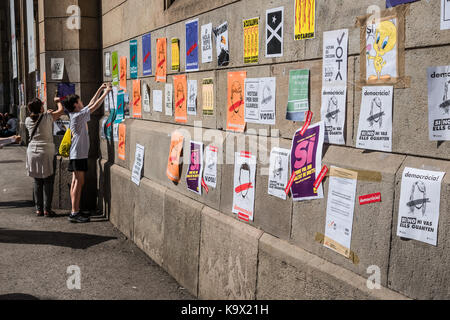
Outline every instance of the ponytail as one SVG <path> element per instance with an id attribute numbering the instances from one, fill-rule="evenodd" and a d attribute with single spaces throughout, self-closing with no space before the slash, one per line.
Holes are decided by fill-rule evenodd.
<path id="1" fill-rule="evenodd" d="M 28 103 L 28 110 L 30 113 L 30 118 L 31 118 L 33 122 L 36 122 L 39 118 L 43 104 L 41 100 L 36 98 L 37 99 L 33 99 L 32 101 Z"/>

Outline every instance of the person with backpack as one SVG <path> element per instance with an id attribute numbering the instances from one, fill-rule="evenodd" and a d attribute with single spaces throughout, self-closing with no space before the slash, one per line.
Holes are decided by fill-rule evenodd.
<path id="1" fill-rule="evenodd" d="M 53 139 L 53 122 L 59 119 L 64 113 L 64 109 L 59 98 L 55 98 L 54 100 L 58 107 L 57 111 L 49 110 L 45 112 L 43 102 L 38 99 L 32 100 L 28 105 L 28 109 L 30 116 L 26 118 L 25 125 L 29 133 L 30 141 L 27 150 L 26 165 L 28 177 L 29 176 L 34 178 L 34 198 L 37 216 L 42 216 L 51 217 L 55 215 L 51 210 L 53 194 L 54 177 L 54 173 L 56 165 L 56 158 L 55 145 Z"/>
<path id="2" fill-rule="evenodd" d="M 80 212 L 80 203 L 82 190 L 85 180 L 85 174 L 88 170 L 89 142 L 89 135 L 87 123 L 90 121 L 90 115 L 100 107 L 108 93 L 113 90 L 111 84 L 103 84 L 91 100 L 88 106 L 84 107 L 83 103 L 78 95 L 69 95 L 65 101 L 65 109 L 69 112 L 70 120 L 71 143 L 70 152 L 69 172 L 72 172 L 72 181 L 70 193 L 71 194 L 72 210 L 68 220 L 73 223 L 85 223 L 90 221 L 89 217 L 83 216 Z M 100 95 L 103 90 L 103 94 Z"/>

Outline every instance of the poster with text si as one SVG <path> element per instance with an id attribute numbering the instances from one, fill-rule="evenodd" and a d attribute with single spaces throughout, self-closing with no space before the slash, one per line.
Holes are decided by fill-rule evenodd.
<path id="1" fill-rule="evenodd" d="M 189 190 L 200 195 L 202 194 L 202 185 L 201 187 L 203 164 L 203 143 L 199 142 L 191 141 L 190 144 L 191 149 L 190 152 L 190 160 L 186 177 L 186 183 Z"/>
<path id="2" fill-rule="evenodd" d="M 183 147 L 183 143 L 184 139 L 183 135 L 180 132 L 176 131 L 172 133 L 167 167 L 166 174 L 169 179 L 174 182 L 178 183 L 180 179 L 180 158 Z"/>
<path id="3" fill-rule="evenodd" d="M 284 24 L 284 7 L 274 8 L 275 9 L 266 10 L 266 46 L 265 44 L 266 52 L 266 58 L 283 57 L 283 52 Z"/>
<path id="4" fill-rule="evenodd" d="M 337 85 L 342 86 L 347 86 L 347 66 L 348 44 L 348 29 L 341 29 L 343 30 L 338 30 L 326 32 L 323 35 L 324 39 L 323 48 L 323 86 L 333 86 Z"/>
<path id="5" fill-rule="evenodd" d="M 171 84 L 166 84 L 165 87 L 165 114 L 168 116 L 173 116 L 173 85 Z"/>
<path id="6" fill-rule="evenodd" d="M 431 171 L 405 167 L 402 174 L 401 188 L 398 217 L 397 232 L 397 236 L 405 238 L 413 239 L 437 246 L 437 236 L 440 208 L 440 204 L 441 182 L 446 172 Z"/>
<path id="7" fill-rule="evenodd" d="M 125 148 L 126 144 L 126 126 L 124 123 L 120 123 L 118 126 L 118 138 L 119 136 L 118 143 L 118 158 L 122 160 L 125 160 L 126 154 Z"/>
<path id="8" fill-rule="evenodd" d="M 204 178 L 206 185 L 207 185 L 213 188 L 216 188 L 217 180 L 217 175 L 218 153 L 218 148 L 212 145 L 209 145 L 206 149 L 205 155 L 205 159 Z"/>
<path id="9" fill-rule="evenodd" d="M 272 77 L 273 78 L 249 78 L 245 79 L 245 122 L 274 125 L 275 123 L 275 116 L 276 78 Z"/>
<path id="10" fill-rule="evenodd" d="M 155 81 L 158 82 L 166 82 L 167 68 L 167 39 L 165 38 L 158 38 L 157 41 L 157 45 L 156 62 L 157 66 L 155 74 Z"/>
<path id="11" fill-rule="evenodd" d="M 162 90 L 153 90 L 153 111 L 158 112 L 162 112 L 162 98 Z"/>
<path id="12" fill-rule="evenodd" d="M 152 67 L 151 46 L 151 33 L 149 33 L 142 36 L 142 48 L 143 68 L 143 76 L 150 76 L 152 73 Z"/>
<path id="13" fill-rule="evenodd" d="M 180 123 L 187 123 L 187 84 L 186 75 L 173 75 L 174 89 L 175 113 L 175 122 Z"/>
<path id="14" fill-rule="evenodd" d="M 52 80 L 61 80 L 63 79 L 64 71 L 64 58 L 51 58 L 51 68 Z"/>
<path id="15" fill-rule="evenodd" d="M 120 57 L 120 89 L 125 91 L 126 93 L 127 89 L 127 57 L 123 56 L 124 57 Z"/>
<path id="16" fill-rule="evenodd" d="M 199 67 L 198 48 L 198 19 L 186 22 L 186 67 L 186 72 L 193 71 L 198 71 Z"/>
<path id="17" fill-rule="evenodd" d="M 244 132 L 245 126 L 245 118 L 244 89 L 244 84 L 246 76 L 246 71 L 240 71 L 236 72 L 228 72 L 227 91 L 228 91 L 227 98 L 227 130 L 238 132 Z"/>
<path id="18" fill-rule="evenodd" d="M 134 118 L 142 118 L 142 111 L 141 90 L 141 82 L 138 78 L 137 80 L 133 80 L 133 87 L 132 108 L 132 113 Z"/>
<path id="19" fill-rule="evenodd" d="M 27 28 L 27 34 L 28 40 L 27 38 L 28 50 L 28 61 L 29 67 L 28 72 L 31 73 L 36 70 L 36 50 L 35 31 L 34 8 L 34 0 L 26 0 L 26 8 L 27 22 L 26 20 Z"/>
<path id="20" fill-rule="evenodd" d="M 131 180 L 138 186 L 140 185 L 140 182 L 142 174 L 142 169 L 144 164 L 145 148 L 143 145 L 137 144 L 136 143 L 135 159 L 133 167 L 132 172 Z"/>
<path id="21" fill-rule="evenodd" d="M 111 75 L 111 53 L 109 52 L 105 52 L 104 55 L 104 66 L 105 70 L 104 75 L 105 73 L 105 77 L 110 77 Z"/>
<path id="22" fill-rule="evenodd" d="M 291 70 L 289 73 L 289 92 L 286 119 L 294 121 L 304 121 L 305 117 L 305 113 L 309 110 L 309 70 L 304 69 L 302 70 Z"/>
<path id="23" fill-rule="evenodd" d="M 450 1 L 446 0 L 441 0 L 441 18 L 440 29 L 442 30 L 446 30 L 450 29 Z"/>
<path id="24" fill-rule="evenodd" d="M 346 96 L 347 88 L 344 86 L 325 86 L 322 90 L 322 97 L 321 118 L 324 122 L 325 130 L 325 143 L 341 145 L 345 144 L 344 130 L 346 115 Z"/>
<path id="25" fill-rule="evenodd" d="M 112 58 L 111 56 L 112 62 L 112 85 L 115 86 L 119 85 L 119 68 L 118 53 L 119 52 L 115 51 L 113 52 L 112 53 Z"/>
<path id="26" fill-rule="evenodd" d="M 392 115 L 393 87 L 391 86 L 371 86 L 362 88 L 362 97 L 356 146 L 357 148 L 391 152 L 392 150 Z"/>
<path id="27" fill-rule="evenodd" d="M 9 0 L 10 6 L 10 28 L 11 32 L 10 37 L 11 35 L 11 47 L 12 61 L 13 75 L 13 79 L 16 79 L 18 75 L 18 71 L 17 50 L 16 28 L 15 15 L 15 0 Z"/>
<path id="28" fill-rule="evenodd" d="M 232 212 L 238 215 L 240 219 L 248 221 L 253 221 L 254 217 L 255 182 L 256 172 L 256 156 L 254 156 L 248 152 L 236 152 L 235 155 L 234 180 L 233 195 L 233 205 Z"/>
<path id="29" fill-rule="evenodd" d="M 142 100 L 142 104 L 144 112 L 150 113 L 151 112 L 150 105 L 150 97 L 148 85 L 143 81 L 142 82 L 142 96 L 143 96 Z"/>
<path id="30" fill-rule="evenodd" d="M 137 79 L 138 75 L 138 45 L 137 40 L 131 40 L 130 43 L 130 78 L 133 79 Z"/>
<path id="31" fill-rule="evenodd" d="M 212 23 L 208 23 L 210 24 L 202 25 L 201 27 L 201 31 L 202 51 L 202 63 L 207 63 L 212 62 L 212 53 L 213 55 L 212 46 Z"/>
<path id="32" fill-rule="evenodd" d="M 179 71 L 180 69 L 180 43 L 178 38 L 172 38 L 171 41 L 171 51 L 172 55 L 171 57 L 172 61 L 171 68 L 172 71 Z"/>
<path id="33" fill-rule="evenodd" d="M 324 138 L 324 126 L 323 121 L 310 126 L 302 136 L 300 132 L 301 128 L 296 132 L 293 137 L 291 152 L 291 171 L 295 174 L 295 178 L 291 188 L 292 196 L 294 201 L 310 200 L 323 198 L 323 192 L 322 185 L 319 186 L 318 190 L 315 190 L 314 183 L 322 168 L 322 154 Z"/>
<path id="34" fill-rule="evenodd" d="M 188 80 L 188 95 L 187 110 L 187 114 L 190 115 L 197 115 L 197 80 Z"/>
<path id="35" fill-rule="evenodd" d="M 243 36 L 244 60 L 244 64 L 258 63 L 259 55 L 259 18 L 255 16 L 255 18 L 243 20 Z"/>
<path id="36" fill-rule="evenodd" d="M 290 154 L 290 150 L 286 149 L 278 148 L 273 148 L 270 155 L 270 162 L 268 184 L 268 194 L 286 200 L 286 195 L 285 190 L 287 186 L 288 180 L 290 178 L 289 163 Z"/>
<path id="37" fill-rule="evenodd" d="M 294 5 L 294 40 L 313 39 L 315 36 L 315 0 L 295 0 Z"/>
<path id="38" fill-rule="evenodd" d="M 225 22 L 224 23 L 213 30 L 216 40 L 216 47 L 218 66 L 228 66 L 229 62 L 229 55 L 228 32 L 228 24 L 229 23 Z"/>
<path id="39" fill-rule="evenodd" d="M 214 83 L 213 78 L 206 78 L 202 80 L 202 102 L 203 106 L 202 107 L 204 116 L 210 116 L 214 115 Z"/>
<path id="40" fill-rule="evenodd" d="M 429 141 L 439 141 L 450 140 L 450 66 L 441 66 L 439 67 L 430 67 L 427 69 L 428 81 L 428 100 L 429 130 Z"/>

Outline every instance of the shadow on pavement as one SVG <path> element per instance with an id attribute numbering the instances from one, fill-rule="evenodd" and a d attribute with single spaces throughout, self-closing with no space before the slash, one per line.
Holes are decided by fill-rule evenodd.
<path id="1" fill-rule="evenodd" d="M 72 248 L 73 249 L 86 249 L 92 246 L 111 240 L 118 239 L 115 237 L 109 237 L 94 235 L 74 233 L 43 231 L 20 230 L 0 229 L 0 243 L 19 244 L 51 245 L 55 246 Z"/>
<path id="2" fill-rule="evenodd" d="M 21 200 L 19 201 L 10 201 L 0 202 L 0 208 L 12 209 L 15 208 L 29 208 L 34 207 L 34 205 L 33 201 L 27 200 Z"/>
<path id="3" fill-rule="evenodd" d="M 12 294 L 0 295 L 0 300 L 35 300 L 39 300 L 39 299 L 31 295 L 25 294 L 16 293 Z"/>

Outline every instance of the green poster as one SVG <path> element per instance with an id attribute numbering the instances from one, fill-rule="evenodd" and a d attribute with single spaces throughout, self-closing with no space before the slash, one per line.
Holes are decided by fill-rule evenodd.
<path id="1" fill-rule="evenodd" d="M 303 69 L 305 70 L 291 70 L 289 76 L 289 92 L 286 119 L 294 121 L 304 121 L 305 117 L 305 113 L 309 110 L 309 70 Z"/>
<path id="2" fill-rule="evenodd" d="M 112 85 L 116 86 L 119 85 L 119 70 L 118 59 L 118 55 L 117 51 L 113 51 L 115 52 L 112 52 L 112 65 L 111 63 L 112 71 Z"/>

